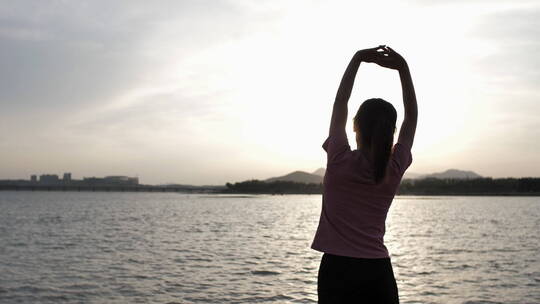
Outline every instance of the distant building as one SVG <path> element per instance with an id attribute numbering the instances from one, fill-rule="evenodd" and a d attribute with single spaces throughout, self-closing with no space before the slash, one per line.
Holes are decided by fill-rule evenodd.
<path id="1" fill-rule="evenodd" d="M 54 174 L 42 174 L 44 175 L 40 175 L 39 182 L 39 183 L 44 184 L 58 184 L 60 181 L 58 175 Z"/>
<path id="2" fill-rule="evenodd" d="M 37 183 L 37 175 L 31 175 L 30 181 L 33 183 Z"/>
<path id="3" fill-rule="evenodd" d="M 116 176 L 107 176 L 103 179 L 107 182 L 117 184 L 122 184 L 137 185 L 138 183 L 138 177 L 117 176 Z"/>
<path id="4" fill-rule="evenodd" d="M 63 182 L 71 182 L 72 178 L 71 180 L 71 173 L 64 173 L 63 178 Z"/>
<path id="5" fill-rule="evenodd" d="M 94 177 L 84 177 L 83 179 L 83 183 L 88 184 L 99 184 L 103 183 L 103 179 L 102 178 Z"/>

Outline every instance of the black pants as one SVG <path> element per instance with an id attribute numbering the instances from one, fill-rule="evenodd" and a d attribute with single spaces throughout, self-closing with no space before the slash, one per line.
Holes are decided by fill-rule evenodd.
<path id="1" fill-rule="evenodd" d="M 322 258 L 318 275 L 318 293 L 319 303 L 323 304 L 328 303 L 338 304 L 343 303 L 366 303 L 370 304 L 387 303 L 399 303 L 398 292 L 397 287 L 390 260 L 390 258 L 368 259 L 339 256 L 325 253 Z"/>

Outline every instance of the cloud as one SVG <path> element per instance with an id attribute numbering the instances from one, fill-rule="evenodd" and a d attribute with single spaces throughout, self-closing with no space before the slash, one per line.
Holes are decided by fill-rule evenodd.
<path id="1" fill-rule="evenodd" d="M 19 1 L 2 7 L 0 14 L 0 102 L 5 111 L 60 110 L 65 107 L 70 108 L 86 104 L 97 106 L 133 87 L 144 86 L 156 80 L 151 76 L 160 77 L 159 71 L 177 62 L 186 61 L 200 51 L 236 37 L 245 35 L 250 23 L 255 23 L 262 14 L 250 15 L 240 6 L 224 1 L 164 1 L 159 5 L 145 1 L 113 2 L 103 1 L 51 2 L 29 1 Z"/>
<path id="2" fill-rule="evenodd" d="M 226 1 L 163 1 L 159 3 L 144 1 L 88 1 L 66 2 L 17 1 L 0 7 L 0 135 L 1 157 L 4 177 L 18 176 L 17 172 L 31 172 L 31 168 L 46 167 L 70 158 L 75 170 L 77 154 L 81 162 L 92 160 L 97 167 L 106 158 L 117 161 L 127 151 L 143 150 L 139 156 L 148 158 L 160 151 L 170 152 L 175 140 L 192 138 L 191 145 L 213 126 L 219 130 L 224 129 L 219 117 L 221 89 L 212 88 L 212 67 L 204 66 L 200 55 L 217 46 L 241 38 L 265 24 L 265 20 L 272 17 L 272 10 L 256 11 L 243 3 Z M 84 152 L 89 147 L 98 155 Z M 208 118 L 206 125 L 196 123 Z"/>
<path id="3" fill-rule="evenodd" d="M 77 105 L 101 101 L 117 91 L 125 89 L 136 82 L 144 65 L 138 53 L 134 52 L 144 35 L 133 30 L 126 24 L 122 24 L 129 12 L 115 8 L 98 10 L 98 6 L 82 2 L 72 3 L 57 2 L 54 6 L 47 2 L 18 2 L 8 6 L 11 10 L 3 9 L 0 21 L 0 95 L 0 102 L 6 111 L 24 112 L 31 111 L 61 111 L 65 108 L 72 108 Z M 136 24 L 136 28 L 144 29 L 143 24 Z"/>
<path id="4" fill-rule="evenodd" d="M 540 56 L 536 55 L 540 53 L 540 41 L 536 38 L 540 36 L 540 5 L 524 7 L 497 11 L 486 16 L 480 21 L 472 34 L 490 45 L 490 49 L 487 55 L 479 60 L 477 70 L 487 76 L 486 80 L 496 86 L 503 86 L 505 90 L 525 90 L 536 91 L 536 87 L 540 80 Z"/>

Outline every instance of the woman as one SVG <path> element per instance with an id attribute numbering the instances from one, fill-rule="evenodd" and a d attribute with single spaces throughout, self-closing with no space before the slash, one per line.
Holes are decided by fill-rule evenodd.
<path id="1" fill-rule="evenodd" d="M 318 228 L 312 245 L 313 249 L 323 252 L 318 277 L 318 289 L 319 303 L 399 303 L 397 287 L 387 249 L 383 242 L 386 216 L 404 172 L 412 162 L 411 150 L 417 123 L 417 107 L 415 93 L 407 62 L 397 53 L 388 46 L 380 46 L 376 48 L 361 50 L 354 55 L 343 76 L 333 107 L 329 136 L 322 146 L 327 153 L 327 167 L 325 176 L 322 209 Z M 356 135 L 357 150 L 351 151 L 345 131 L 347 116 L 347 105 L 358 69 L 361 62 L 370 62 L 399 72 L 402 88 L 405 114 L 397 142 L 393 145 L 396 121 L 396 110 L 391 104 L 381 99 L 368 99 L 361 105 L 354 119 L 354 131 Z"/>

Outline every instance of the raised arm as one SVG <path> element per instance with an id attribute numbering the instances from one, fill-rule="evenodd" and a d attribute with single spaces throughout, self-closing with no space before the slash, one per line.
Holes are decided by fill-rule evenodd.
<path id="1" fill-rule="evenodd" d="M 334 103 L 329 132 L 331 135 L 335 132 L 345 132 L 346 121 L 347 121 L 348 108 L 347 104 L 351 94 L 357 72 L 361 62 L 363 61 L 368 62 L 374 62 L 375 58 L 378 54 L 377 50 L 382 50 L 382 46 L 374 48 L 361 50 L 355 53 L 345 71 L 339 86 Z"/>
<path id="2" fill-rule="evenodd" d="M 356 52 L 349 63 L 342 77 L 333 106 L 329 135 L 334 134 L 337 132 L 345 132 L 345 128 L 348 114 L 348 101 L 350 97 L 354 83 L 355 78 L 360 64 L 361 63 L 360 52 Z"/>
<path id="3" fill-rule="evenodd" d="M 399 133 L 398 142 L 405 145 L 411 149 L 413 144 L 417 123 L 417 104 L 415 92 L 412 80 L 409 69 L 407 64 L 405 63 L 403 67 L 399 71 L 401 83 L 405 115 Z"/>
<path id="4" fill-rule="evenodd" d="M 383 52 L 378 53 L 379 55 L 374 62 L 379 65 L 388 68 L 397 70 L 399 73 L 401 82 L 405 116 L 399 133 L 398 142 L 405 145 L 410 148 L 412 148 L 417 124 L 417 104 L 415 92 L 408 65 L 403 57 L 391 48 L 386 46 Z"/>

